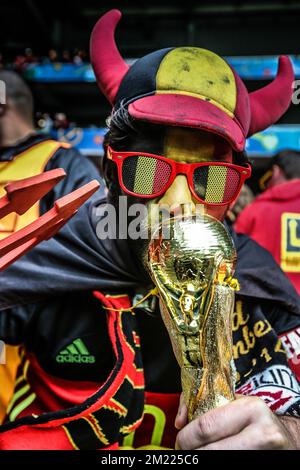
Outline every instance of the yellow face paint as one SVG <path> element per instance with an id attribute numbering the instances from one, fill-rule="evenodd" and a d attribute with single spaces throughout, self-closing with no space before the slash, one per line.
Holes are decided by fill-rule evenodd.
<path id="1" fill-rule="evenodd" d="M 165 135 L 164 144 L 163 155 L 175 161 L 189 163 L 197 163 L 207 161 L 221 160 L 222 161 L 231 161 L 231 153 L 229 145 L 225 141 L 214 134 L 193 129 L 187 128 L 168 128 Z"/>
<path id="2" fill-rule="evenodd" d="M 214 134 L 188 128 L 175 128 L 170 127 L 166 131 L 164 143 L 163 155 L 175 161 L 187 163 L 197 163 L 207 161 L 223 161 L 232 162 L 232 153 L 229 145 L 225 141 Z M 202 206 L 203 211 L 222 221 L 227 210 L 227 206 L 216 207 L 203 205 L 193 197 L 188 185 L 187 179 L 185 175 L 178 175 L 172 184 L 161 198 L 150 201 L 160 205 L 166 205 L 175 209 L 182 204 L 190 206 L 192 212 Z"/>

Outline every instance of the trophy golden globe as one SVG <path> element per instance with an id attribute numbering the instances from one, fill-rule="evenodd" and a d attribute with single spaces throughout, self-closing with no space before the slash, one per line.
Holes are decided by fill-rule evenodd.
<path id="1" fill-rule="evenodd" d="M 145 262 L 159 293 L 161 314 L 169 334 L 175 355 L 181 369 L 182 390 L 188 409 L 188 417 L 189 421 L 213 408 L 220 406 L 234 399 L 235 373 L 232 351 L 232 315 L 234 306 L 235 284 L 233 277 L 236 260 L 236 252 L 232 239 L 222 223 L 205 214 L 198 214 L 171 218 L 162 221 L 154 232 L 149 244 Z"/>

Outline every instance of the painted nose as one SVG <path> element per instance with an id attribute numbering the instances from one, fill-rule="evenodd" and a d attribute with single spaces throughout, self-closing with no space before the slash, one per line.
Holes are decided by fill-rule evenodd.
<path id="1" fill-rule="evenodd" d="M 187 179 L 185 175 L 177 175 L 171 186 L 168 189 L 158 201 L 159 205 L 167 205 L 174 210 L 182 204 L 190 205 L 190 209 L 191 209 L 193 213 L 196 209 L 196 204 L 198 204 L 193 197 L 191 193 L 189 188 Z"/>

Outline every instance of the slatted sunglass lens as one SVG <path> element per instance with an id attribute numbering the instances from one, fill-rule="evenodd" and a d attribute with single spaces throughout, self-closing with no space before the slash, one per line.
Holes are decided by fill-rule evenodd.
<path id="1" fill-rule="evenodd" d="M 146 196 L 158 193 L 163 190 L 169 180 L 172 171 L 171 166 L 167 162 L 154 158 L 140 155 L 142 156 L 131 156 L 125 159 L 122 166 L 122 177 L 125 188 L 131 192 L 145 196 Z"/>
<path id="2" fill-rule="evenodd" d="M 216 204 L 225 203 L 231 201 L 235 196 L 239 187 L 240 181 L 240 173 L 235 169 L 230 167 L 214 165 L 209 165 L 196 168 L 193 175 L 193 180 L 195 192 L 199 198 L 208 204 Z"/>

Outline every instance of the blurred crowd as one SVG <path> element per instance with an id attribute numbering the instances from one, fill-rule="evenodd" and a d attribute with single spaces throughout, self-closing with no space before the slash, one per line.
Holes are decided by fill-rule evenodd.
<path id="1" fill-rule="evenodd" d="M 53 114 L 42 112 L 37 112 L 35 115 L 36 128 L 41 131 L 45 133 L 49 133 L 53 130 L 63 130 L 71 128 L 76 126 L 76 124 L 70 121 L 66 114 L 62 112 L 58 112 Z"/>
<path id="2" fill-rule="evenodd" d="M 28 65 L 33 64 L 51 64 L 60 63 L 81 65 L 87 62 L 87 55 L 86 51 L 82 48 L 78 48 L 72 51 L 66 49 L 62 51 L 59 51 L 53 48 L 49 50 L 46 56 L 40 56 L 34 53 L 34 51 L 30 48 L 26 48 L 23 53 L 20 54 L 11 60 L 5 57 L 1 51 L 0 54 L 0 69 L 4 69 L 8 66 L 13 69 L 17 71 L 23 71 Z"/>

